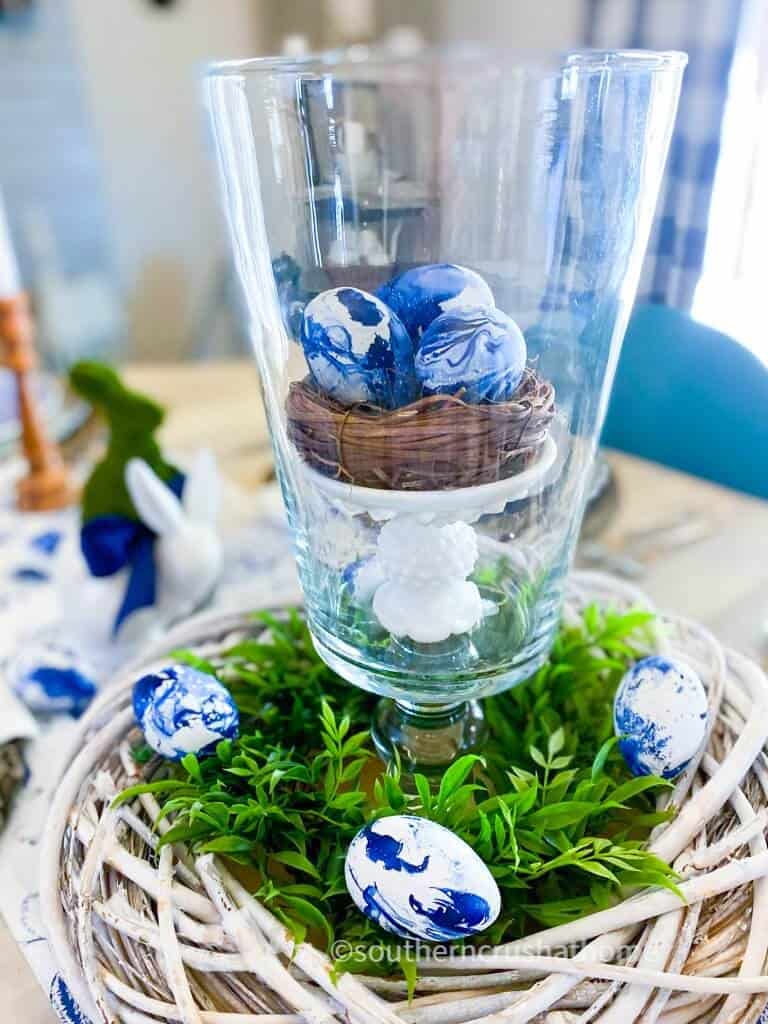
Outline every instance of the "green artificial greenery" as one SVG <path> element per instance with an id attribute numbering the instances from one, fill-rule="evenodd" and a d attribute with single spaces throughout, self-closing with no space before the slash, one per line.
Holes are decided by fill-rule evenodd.
<path id="1" fill-rule="evenodd" d="M 356 949 L 340 962 L 342 969 L 382 971 L 397 963 L 412 982 L 414 966 L 406 946 L 380 930 L 355 909 L 344 883 L 344 859 L 349 842 L 365 823 L 382 816 L 404 812 L 421 815 L 455 830 L 488 863 L 502 893 L 502 913 L 480 941 L 496 942 L 577 917 L 615 902 L 629 889 L 650 884 L 676 888 L 671 868 L 646 850 L 649 831 L 669 815 L 656 811 L 654 797 L 670 783 L 656 777 L 632 778 L 616 748 L 611 721 L 612 696 L 627 665 L 648 651 L 651 616 L 645 612 L 615 613 L 592 606 L 577 624 L 562 626 L 547 664 L 527 683 L 485 702 L 491 735 L 482 755 L 460 757 L 434 785 L 417 774 L 408 788 L 395 765 L 386 770 L 373 754 L 368 729 L 374 698 L 341 680 L 316 656 L 306 625 L 296 612 L 284 620 L 259 616 L 270 629 L 266 639 L 242 641 L 211 663 L 186 651 L 177 657 L 214 674 L 229 687 L 241 713 L 241 737 L 219 743 L 215 755 L 201 760 L 190 754 L 177 765 L 167 763 L 152 781 L 129 789 L 117 799 L 121 804 L 148 790 L 162 800 L 161 817 L 174 819 L 160 843 L 184 841 L 197 852 L 214 852 L 231 859 L 244 882 L 297 936 L 329 947 L 334 939 L 348 940 Z M 378 947 L 376 964 L 365 951 L 374 944 Z M 137 748 L 137 762 L 146 762 L 146 747 Z M 381 963 L 381 948 L 386 947 L 388 966 Z"/>
<path id="2" fill-rule="evenodd" d="M 109 366 L 95 361 L 80 361 L 71 368 L 69 376 L 71 387 L 105 417 L 108 426 L 109 435 L 106 452 L 94 468 L 84 488 L 82 504 L 84 522 L 101 515 L 122 515 L 132 519 L 137 518 L 124 478 L 126 464 L 132 458 L 140 458 L 146 461 L 162 480 L 168 481 L 179 471 L 164 459 L 154 435 L 163 421 L 165 413 L 162 407 L 150 398 L 125 387 L 116 371 Z"/>

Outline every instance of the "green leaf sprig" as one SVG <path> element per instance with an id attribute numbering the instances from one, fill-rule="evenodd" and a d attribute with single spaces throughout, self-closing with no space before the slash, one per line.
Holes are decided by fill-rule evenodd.
<path id="1" fill-rule="evenodd" d="M 325 947 L 342 938 L 355 948 L 339 965 L 350 970 L 402 971 L 412 985 L 416 970 L 408 949 L 356 911 L 344 883 L 344 860 L 349 842 L 365 823 L 397 812 L 421 815 L 455 830 L 488 864 L 502 893 L 502 913 L 481 941 L 495 942 L 523 935 L 534 927 L 566 922 L 616 901 L 630 887 L 657 885 L 675 889 L 675 873 L 645 848 L 650 830 L 669 815 L 655 811 L 654 795 L 670 784 L 657 777 L 632 778 L 616 748 L 611 717 L 613 695 L 624 670 L 649 648 L 652 617 L 646 612 L 617 613 L 592 606 L 576 624 L 562 626 L 547 662 L 529 682 L 485 702 L 490 736 L 482 755 L 460 757 L 443 775 L 437 787 L 418 774 L 407 788 L 396 765 L 385 769 L 372 750 L 368 726 L 374 698 L 342 681 L 316 655 L 306 625 L 296 612 L 284 618 L 258 616 L 269 630 L 263 639 L 240 642 L 209 663 L 186 651 L 175 656 L 212 672 L 229 687 L 241 713 L 241 736 L 218 744 L 215 755 L 202 759 L 189 754 L 177 765 L 154 758 L 144 767 L 149 780 L 122 793 L 116 804 L 153 791 L 162 801 L 161 818 L 173 821 L 160 843 L 185 842 L 196 852 L 214 852 L 227 858 L 242 880 L 301 940 L 307 937 Z M 146 747 L 137 748 L 138 762 L 146 761 Z M 378 946 L 375 962 L 365 950 Z"/>

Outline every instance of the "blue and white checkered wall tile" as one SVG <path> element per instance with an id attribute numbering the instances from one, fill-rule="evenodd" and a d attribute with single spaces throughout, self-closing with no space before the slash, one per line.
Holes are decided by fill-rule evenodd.
<path id="1" fill-rule="evenodd" d="M 743 0 L 585 0 L 584 36 L 586 45 L 598 48 L 638 48 L 687 51 L 690 60 L 683 81 L 678 117 L 641 279 L 638 300 L 689 309 L 702 267 L 713 182 L 719 153 L 722 122 Z"/>

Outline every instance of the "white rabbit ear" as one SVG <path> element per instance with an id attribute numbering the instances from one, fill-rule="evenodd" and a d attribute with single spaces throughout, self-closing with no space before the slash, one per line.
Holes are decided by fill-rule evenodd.
<path id="1" fill-rule="evenodd" d="M 142 459 L 135 458 L 128 461 L 125 471 L 125 482 L 133 504 L 142 522 L 155 533 L 162 536 L 175 532 L 179 527 L 183 518 L 183 509 L 178 499 L 169 488 Z"/>
<path id="2" fill-rule="evenodd" d="M 220 482 L 215 457 L 209 449 L 202 449 L 197 455 L 185 481 L 182 497 L 183 508 L 188 518 L 193 522 L 213 525 L 217 519 L 220 495 Z"/>

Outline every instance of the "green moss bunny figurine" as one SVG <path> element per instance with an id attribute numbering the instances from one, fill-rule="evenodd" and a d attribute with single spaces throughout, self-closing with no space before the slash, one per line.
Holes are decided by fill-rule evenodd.
<path id="1" fill-rule="evenodd" d="M 125 468 L 130 459 L 139 458 L 146 462 L 162 481 L 168 482 L 179 474 L 179 470 L 164 459 L 155 435 L 165 417 L 165 410 L 151 398 L 126 388 L 116 371 L 107 365 L 93 361 L 80 361 L 70 369 L 70 381 L 73 389 L 103 415 L 108 424 L 109 436 L 105 454 L 92 471 L 83 492 L 82 511 L 84 522 L 103 515 L 122 515 L 135 520 L 138 516 L 125 484 Z"/>

